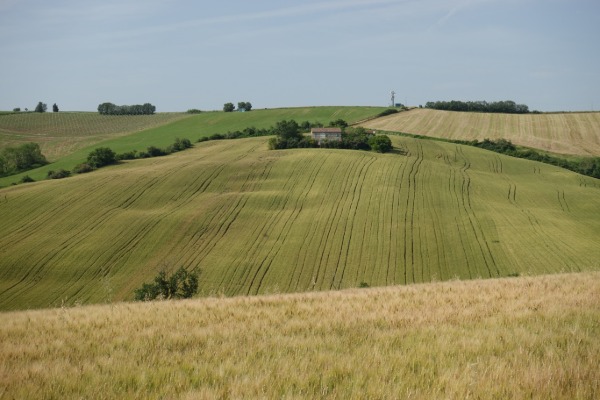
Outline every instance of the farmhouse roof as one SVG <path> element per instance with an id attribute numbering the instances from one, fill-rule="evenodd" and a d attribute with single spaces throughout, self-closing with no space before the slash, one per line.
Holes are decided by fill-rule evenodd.
<path id="1" fill-rule="evenodd" d="M 330 127 L 326 128 L 312 128 L 311 131 L 313 133 L 340 133 L 342 132 L 341 128 L 337 127 Z"/>

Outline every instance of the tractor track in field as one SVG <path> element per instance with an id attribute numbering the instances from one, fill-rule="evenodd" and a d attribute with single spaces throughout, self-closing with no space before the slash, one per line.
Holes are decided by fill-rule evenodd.
<path id="1" fill-rule="evenodd" d="M 472 231 L 476 239 L 482 257 L 489 275 L 488 277 L 499 276 L 500 272 L 486 238 L 480 222 L 471 204 L 471 179 L 467 171 L 471 168 L 471 164 L 462 151 L 462 147 L 458 147 L 460 156 L 464 159 L 464 166 L 460 169 L 462 177 L 462 188 L 461 192 L 462 196 L 462 204 L 468 218 Z"/>
<path id="2" fill-rule="evenodd" d="M 341 215 L 344 211 L 344 206 L 340 202 L 336 202 L 332 210 L 329 214 L 325 227 L 325 233 L 321 240 L 317 253 L 319 259 L 315 278 L 320 290 L 323 290 L 323 285 L 326 284 L 326 278 L 328 271 L 329 260 L 331 256 L 333 243 L 333 238 L 337 237 L 336 233 L 338 229 L 337 221 L 340 221 Z M 339 192 L 335 194 L 337 198 L 340 194 L 350 192 L 350 188 L 352 180 L 350 176 L 353 176 L 359 165 L 362 158 L 356 157 L 352 162 L 344 173 Z M 326 288 L 331 289 L 333 282 L 333 278 Z"/>
<path id="3" fill-rule="evenodd" d="M 416 282 L 415 277 L 414 235 L 415 223 L 415 204 L 417 193 L 417 176 L 424 158 L 422 146 L 418 141 L 415 141 L 416 145 L 416 154 L 415 159 L 410 168 L 407 181 L 408 185 L 404 217 L 404 244 L 403 248 L 404 272 L 404 284 L 408 283 L 409 273 L 411 278 L 411 282 Z M 410 244 L 409 241 L 409 235 L 410 237 Z"/>
<path id="4" fill-rule="evenodd" d="M 351 214 L 346 220 L 342 242 L 338 256 L 336 268 L 332 284 L 332 288 L 334 287 L 340 289 L 342 285 L 347 268 L 347 264 L 350 250 L 353 244 L 353 239 L 354 225 L 357 218 L 357 211 L 361 202 L 362 195 L 365 184 L 367 173 L 371 165 L 376 161 L 376 157 L 371 156 L 368 161 L 365 162 L 360 169 L 357 181 L 354 187 L 353 193 L 351 197 L 351 204 L 350 206 Z M 341 274 L 336 286 L 336 277 L 341 269 Z"/>
<path id="5" fill-rule="evenodd" d="M 257 256 L 259 251 L 264 249 L 263 242 L 270 240 L 270 234 L 272 234 L 272 229 L 275 225 L 283 223 L 282 228 L 278 231 L 273 244 L 268 250 L 253 274 L 247 289 L 247 294 L 251 294 L 252 290 L 257 294 L 263 286 L 265 277 L 268 273 L 274 260 L 276 259 L 284 244 L 288 233 L 302 211 L 304 204 L 320 168 L 326 160 L 324 158 L 319 162 L 313 162 L 309 159 L 305 159 L 301 165 L 306 164 L 308 168 L 304 169 L 310 171 L 307 178 L 302 188 L 292 179 L 292 175 L 289 176 L 284 188 L 286 195 L 284 200 L 276 214 L 272 215 L 268 224 L 255 237 L 259 238 L 260 242 L 252 246 L 255 250 L 250 258 L 253 259 Z M 293 197 L 297 198 L 291 209 L 288 209 L 288 205 Z M 282 220 L 281 215 L 289 212 L 289 215 L 285 221 Z M 290 278 L 295 273 L 291 270 Z M 247 275 L 242 281 L 247 282 Z M 297 191 L 297 196 L 291 195 Z"/>

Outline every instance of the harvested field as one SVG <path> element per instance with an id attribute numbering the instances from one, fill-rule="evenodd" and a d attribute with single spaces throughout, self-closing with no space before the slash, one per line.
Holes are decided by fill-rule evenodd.
<path id="1" fill-rule="evenodd" d="M 477 113 L 443 111 L 426 109 L 414 109 L 370 121 L 360 124 L 368 128 L 459 140 L 507 139 L 516 144 L 548 151 L 554 153 L 585 156 L 600 156 L 600 112 L 589 113 L 509 114 Z"/>

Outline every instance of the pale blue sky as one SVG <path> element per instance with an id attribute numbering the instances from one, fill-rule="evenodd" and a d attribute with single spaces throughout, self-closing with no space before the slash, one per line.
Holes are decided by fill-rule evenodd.
<path id="1" fill-rule="evenodd" d="M 99 103 L 138 104 L 149 102 L 157 106 L 157 111 L 184 111 L 190 108 L 221 109 L 224 102 L 250 101 L 255 108 L 319 105 L 388 105 L 390 90 L 396 90 L 396 101 L 412 105 L 438 100 L 512 100 L 542 111 L 600 109 L 600 0 L 394 0 L 252 1 L 106 0 L 102 1 L 60 0 L 0 0 L 0 110 L 35 107 L 38 101 L 57 103 L 62 110 L 96 110 Z"/>

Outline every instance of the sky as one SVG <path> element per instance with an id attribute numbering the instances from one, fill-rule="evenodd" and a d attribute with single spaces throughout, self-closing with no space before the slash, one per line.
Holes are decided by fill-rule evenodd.
<path id="1" fill-rule="evenodd" d="M 395 102 L 415 106 L 438 100 L 487 101 L 511 100 L 539 111 L 577 111 L 600 110 L 600 0 L 310 0 L 306 1 L 268 0 L 243 1 L 139 0 L 0 0 L 0 110 L 34 108 L 39 101 L 58 105 L 61 111 L 95 111 L 100 103 L 111 102 L 119 105 L 151 103 L 161 112 L 222 109 L 225 102 L 250 101 L 255 109 L 304 106 L 388 106 L 391 90 L 396 92 Z"/>

